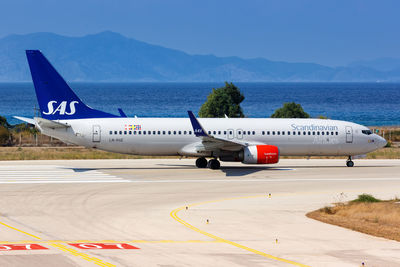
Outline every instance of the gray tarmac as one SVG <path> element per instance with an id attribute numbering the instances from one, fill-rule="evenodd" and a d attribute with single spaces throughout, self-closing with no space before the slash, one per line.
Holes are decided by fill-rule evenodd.
<path id="1" fill-rule="evenodd" d="M 361 266 L 362 262 L 367 266 L 400 266 L 400 242 L 375 237 L 306 218 L 305 213 L 339 201 L 350 200 L 363 193 L 369 193 L 379 198 L 388 199 L 400 196 L 400 160 L 355 160 L 355 168 L 345 167 L 345 160 L 282 159 L 279 164 L 271 166 L 252 166 L 233 163 L 222 163 L 222 170 L 196 169 L 192 159 L 143 159 L 136 160 L 0 161 L 0 266 L 185 266 Z"/>

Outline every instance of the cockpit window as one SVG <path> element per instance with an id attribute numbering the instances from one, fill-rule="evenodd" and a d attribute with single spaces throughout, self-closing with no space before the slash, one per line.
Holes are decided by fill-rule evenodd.
<path id="1" fill-rule="evenodd" d="M 370 130 L 362 130 L 362 133 L 367 135 L 371 135 L 372 133 L 372 131 Z"/>

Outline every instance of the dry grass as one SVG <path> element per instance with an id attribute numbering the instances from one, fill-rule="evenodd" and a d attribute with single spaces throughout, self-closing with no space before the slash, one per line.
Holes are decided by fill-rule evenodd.
<path id="1" fill-rule="evenodd" d="M 332 207 L 325 207 L 307 214 L 307 217 L 331 224 L 336 225 L 364 233 L 393 240 L 400 241 L 400 205 L 399 200 L 392 200 L 390 201 L 384 201 L 372 203 L 355 202 L 343 203 L 339 203 Z"/>
<path id="2" fill-rule="evenodd" d="M 6 147 L 0 147 L 0 160 L 55 160 L 90 159 L 130 159 L 153 158 L 169 158 L 167 157 L 156 157 L 144 156 L 130 155 L 108 152 L 93 149 L 89 149 L 82 147 L 77 147 L 72 147 Z M 170 158 L 177 158 L 176 156 Z"/>
<path id="3" fill-rule="evenodd" d="M 400 147 L 386 147 L 375 151 L 368 154 L 367 153 L 367 158 L 370 159 L 400 159 Z"/>

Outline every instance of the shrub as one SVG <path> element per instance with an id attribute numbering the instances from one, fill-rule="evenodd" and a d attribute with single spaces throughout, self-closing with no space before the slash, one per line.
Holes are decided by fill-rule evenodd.
<path id="1" fill-rule="evenodd" d="M 309 114 L 305 112 L 300 104 L 296 104 L 295 102 L 290 102 L 292 103 L 284 103 L 283 107 L 276 110 L 275 110 L 274 114 L 271 115 L 271 118 L 309 118 L 310 116 Z"/>
<path id="2" fill-rule="evenodd" d="M 369 194 L 360 194 L 362 195 L 358 195 L 358 198 L 354 200 L 350 201 L 353 202 L 362 202 L 367 203 L 380 202 L 382 201 L 378 199 Z"/>
<path id="3" fill-rule="evenodd" d="M 4 145 L 8 144 L 10 136 L 10 132 L 9 131 L 6 127 L 2 126 L 0 126 L 0 145 Z"/>

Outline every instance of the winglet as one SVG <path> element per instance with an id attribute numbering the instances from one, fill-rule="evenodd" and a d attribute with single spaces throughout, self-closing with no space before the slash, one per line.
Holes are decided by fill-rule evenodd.
<path id="1" fill-rule="evenodd" d="M 208 135 L 199 122 L 195 116 L 192 111 L 188 111 L 188 114 L 193 128 L 194 134 L 195 132 L 196 137 L 203 137 L 208 136 Z"/>
<path id="2" fill-rule="evenodd" d="M 119 114 L 120 112 L 121 117 L 127 117 L 127 116 L 121 108 L 118 108 Z"/>

